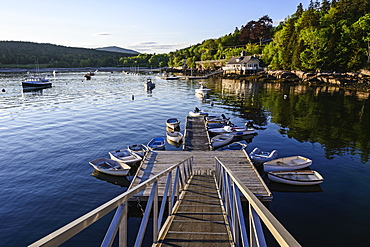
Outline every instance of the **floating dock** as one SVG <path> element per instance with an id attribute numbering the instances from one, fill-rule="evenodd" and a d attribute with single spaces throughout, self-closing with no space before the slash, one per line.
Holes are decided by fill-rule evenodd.
<path id="1" fill-rule="evenodd" d="M 204 117 L 190 117 L 188 116 L 186 120 L 184 135 L 183 151 L 150 151 L 142 162 L 131 184 L 130 189 L 158 174 L 171 166 L 180 162 L 192 156 L 194 161 L 193 168 L 196 174 L 204 174 L 211 175 L 215 170 L 215 159 L 216 157 L 226 166 L 262 201 L 272 201 L 272 194 L 257 171 L 245 150 L 237 150 L 211 151 L 210 138 L 207 131 Z M 149 187 L 137 195 L 140 199 L 145 201 L 149 196 L 151 188 Z M 161 194 L 165 187 L 165 178 L 158 181 L 160 193 Z"/>

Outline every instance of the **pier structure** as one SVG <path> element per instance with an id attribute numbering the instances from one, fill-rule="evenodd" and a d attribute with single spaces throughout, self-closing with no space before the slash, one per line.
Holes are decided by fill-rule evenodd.
<path id="1" fill-rule="evenodd" d="M 262 202 L 272 200 L 272 195 L 255 168 L 245 150 L 223 151 L 210 151 L 209 140 L 204 140 L 204 133 L 207 137 L 203 116 L 198 119 L 188 118 L 185 131 L 184 151 L 151 151 L 146 154 L 129 188 L 126 192 L 34 243 L 29 246 L 53 246 L 60 245 L 112 211 L 116 210 L 110 225 L 102 242 L 101 246 L 110 246 L 117 240 L 120 247 L 127 246 L 128 238 L 128 203 L 134 200 L 145 201 L 146 205 L 137 236 L 130 236 L 130 239 L 136 239 L 134 246 L 142 246 L 150 215 L 152 219 L 152 230 L 153 246 L 268 246 L 264 235 L 267 230 L 279 246 L 301 246 L 271 213 Z"/>

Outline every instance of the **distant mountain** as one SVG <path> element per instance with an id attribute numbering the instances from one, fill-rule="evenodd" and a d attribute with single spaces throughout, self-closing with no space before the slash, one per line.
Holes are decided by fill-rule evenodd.
<path id="1" fill-rule="evenodd" d="M 96 48 L 96 50 L 105 51 L 115 52 L 129 54 L 133 54 L 137 55 L 141 53 L 138 52 L 133 50 L 127 49 L 122 48 L 114 46 L 110 46 L 108 47 Z"/>

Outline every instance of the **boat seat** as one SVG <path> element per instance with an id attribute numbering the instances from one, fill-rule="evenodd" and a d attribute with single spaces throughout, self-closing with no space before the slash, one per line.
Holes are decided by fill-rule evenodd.
<path id="1" fill-rule="evenodd" d="M 307 161 L 300 159 L 294 159 L 291 161 L 293 164 L 300 165 L 307 163 Z"/>

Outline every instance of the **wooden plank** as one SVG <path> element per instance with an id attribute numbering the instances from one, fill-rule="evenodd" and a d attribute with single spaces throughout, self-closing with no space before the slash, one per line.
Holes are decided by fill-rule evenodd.
<path id="1" fill-rule="evenodd" d="M 237 150 L 238 151 L 156 151 L 150 152 L 138 170 L 137 175 L 134 181 L 132 181 L 130 188 L 132 188 L 161 172 L 171 166 L 189 157 L 193 156 L 194 160 L 194 164 L 193 167 L 195 171 L 200 171 L 201 174 L 207 173 L 210 174 L 215 168 L 215 157 L 218 157 L 236 176 L 240 178 L 247 187 L 257 196 L 262 200 L 269 201 L 272 199 L 271 193 L 267 187 L 251 162 L 249 161 L 245 152 Z M 159 192 L 160 196 L 164 190 L 166 179 L 164 178 L 158 181 Z M 150 192 L 150 186 L 145 191 L 139 194 L 138 196 L 148 197 Z"/>
<path id="2" fill-rule="evenodd" d="M 222 208 L 213 176 L 207 175 L 195 175 L 192 179 L 187 189 L 186 189 L 184 197 L 177 211 L 172 217 L 172 222 L 166 235 L 164 238 L 160 239 L 159 243 L 163 246 L 232 246 L 231 234 L 226 221 L 226 216 Z M 209 198 L 213 198 L 211 202 Z"/>

